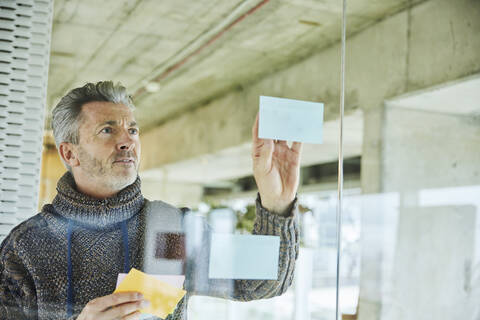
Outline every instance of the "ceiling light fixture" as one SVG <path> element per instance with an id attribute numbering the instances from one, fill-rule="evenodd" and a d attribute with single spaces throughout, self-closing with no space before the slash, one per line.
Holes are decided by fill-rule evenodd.
<path id="1" fill-rule="evenodd" d="M 156 82 L 148 82 L 145 87 L 146 91 L 151 93 L 159 91 L 160 87 L 160 84 Z"/>

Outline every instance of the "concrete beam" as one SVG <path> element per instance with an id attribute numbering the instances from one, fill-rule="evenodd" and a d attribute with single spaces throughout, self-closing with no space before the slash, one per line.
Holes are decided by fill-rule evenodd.
<path id="1" fill-rule="evenodd" d="M 167 180 L 179 182 L 198 184 L 210 184 L 215 182 L 233 179 L 250 175 L 252 174 L 251 143 L 246 143 L 207 154 L 169 164 L 164 165 L 160 168 L 152 168 L 147 170 L 143 170 L 140 174 L 143 179 L 155 179 L 159 181 Z M 319 145 L 308 144 L 304 145 L 301 160 L 301 166 L 309 166 L 319 163 L 323 163 L 335 161 L 338 157 L 339 129 L 339 121 L 327 121 L 323 127 L 323 144 Z M 360 156 L 362 149 L 363 114 L 359 110 L 344 117 L 344 154 L 345 158 Z"/>

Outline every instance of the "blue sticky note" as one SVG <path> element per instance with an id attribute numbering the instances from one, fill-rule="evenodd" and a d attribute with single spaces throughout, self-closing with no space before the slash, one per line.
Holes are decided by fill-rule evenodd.
<path id="1" fill-rule="evenodd" d="M 278 270 L 280 239 L 278 236 L 246 235 L 230 234 L 212 233 L 211 240 L 209 270 L 209 278 L 218 279 L 234 279 L 277 280 L 278 276 Z"/>
<path id="2" fill-rule="evenodd" d="M 260 96 L 259 127 L 259 138 L 302 142 L 316 144 L 322 144 L 322 133 L 324 109 L 324 104 L 322 103 L 272 97 L 264 96 Z"/>

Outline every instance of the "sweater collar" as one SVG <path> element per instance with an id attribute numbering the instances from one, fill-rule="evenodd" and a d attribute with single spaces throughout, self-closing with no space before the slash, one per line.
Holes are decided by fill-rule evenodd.
<path id="1" fill-rule="evenodd" d="M 60 179 L 57 184 L 57 194 L 52 203 L 54 208 L 57 213 L 65 218 L 93 227 L 106 227 L 120 222 L 130 218 L 139 212 L 143 206 L 144 199 L 140 189 L 141 184 L 139 176 L 131 185 L 126 187 L 113 196 L 105 199 L 97 199 L 79 192 L 76 188 L 75 180 L 70 172 L 66 172 Z"/>

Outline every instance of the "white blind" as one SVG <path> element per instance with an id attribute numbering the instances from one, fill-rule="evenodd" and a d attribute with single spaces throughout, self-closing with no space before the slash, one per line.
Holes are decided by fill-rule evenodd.
<path id="1" fill-rule="evenodd" d="M 0 242 L 6 236 L 15 225 L 37 213 L 38 197 L 45 109 L 53 7 L 53 0 L 0 0 Z"/>

